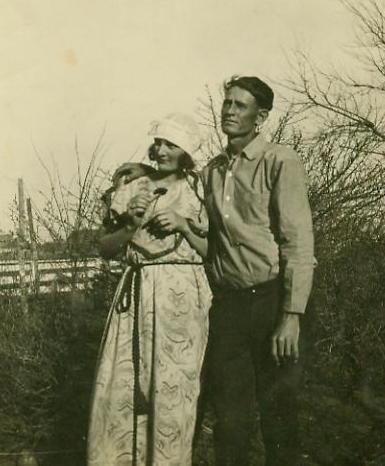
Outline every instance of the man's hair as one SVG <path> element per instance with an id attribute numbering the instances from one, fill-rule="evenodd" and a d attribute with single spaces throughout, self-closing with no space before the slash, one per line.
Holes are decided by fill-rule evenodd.
<path id="1" fill-rule="evenodd" d="M 252 94 L 256 100 L 257 104 L 262 108 L 266 109 L 270 111 L 273 107 L 274 93 L 270 86 L 260 79 L 256 77 L 246 76 L 242 76 L 234 75 L 229 79 L 225 81 L 224 86 L 225 91 L 235 86 L 246 90 Z"/>

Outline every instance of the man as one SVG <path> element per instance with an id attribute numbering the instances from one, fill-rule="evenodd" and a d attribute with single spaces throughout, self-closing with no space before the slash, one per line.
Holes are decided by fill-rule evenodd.
<path id="1" fill-rule="evenodd" d="M 221 115 L 222 129 L 228 139 L 227 149 L 204 168 L 202 175 L 205 191 L 205 200 L 210 221 L 209 234 L 208 272 L 214 296 L 210 317 L 210 331 L 208 357 L 209 386 L 217 420 L 213 431 L 217 466 L 242 466 L 248 464 L 256 401 L 258 401 L 266 456 L 266 466 L 296 466 L 298 461 L 297 394 L 300 380 L 299 347 L 300 315 L 304 313 L 311 287 L 313 270 L 313 243 L 312 224 L 305 183 L 305 174 L 301 161 L 294 151 L 284 146 L 267 142 L 258 129 L 268 116 L 273 104 L 274 94 L 268 85 L 256 77 L 234 77 L 225 84 L 225 95 Z"/>
<path id="2" fill-rule="evenodd" d="M 313 267 L 313 239 L 311 215 L 306 192 L 304 168 L 297 154 L 289 148 L 267 142 L 259 132 L 259 127 L 266 119 L 272 107 L 274 95 L 270 87 L 257 77 L 239 77 L 226 82 L 221 117 L 222 129 L 229 139 L 226 150 L 212 161 L 203 171 L 206 204 L 210 221 L 209 236 L 209 272 L 214 294 L 213 306 L 210 312 L 210 331 L 208 359 L 212 398 L 217 418 L 214 434 L 215 438 L 217 465 L 248 465 L 251 431 L 257 397 L 266 452 L 266 466 L 296 466 L 298 455 L 297 411 L 296 394 L 300 377 L 299 354 L 299 320 L 305 309 L 311 287 Z"/>

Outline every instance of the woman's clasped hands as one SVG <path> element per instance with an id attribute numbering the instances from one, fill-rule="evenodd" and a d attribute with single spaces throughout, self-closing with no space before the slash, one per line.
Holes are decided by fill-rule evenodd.
<path id="1" fill-rule="evenodd" d="M 159 210 L 147 221 L 143 225 L 143 217 L 150 204 L 155 200 L 156 196 L 149 193 L 142 193 L 133 197 L 127 205 L 127 214 L 130 224 L 134 225 L 137 228 L 146 228 L 150 233 L 156 237 L 163 237 L 176 232 L 180 232 L 183 233 L 189 227 L 186 219 L 174 211 L 169 209 Z"/>

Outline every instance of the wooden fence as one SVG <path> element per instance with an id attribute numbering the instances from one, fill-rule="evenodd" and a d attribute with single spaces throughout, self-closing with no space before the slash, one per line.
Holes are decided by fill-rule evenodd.
<path id="1" fill-rule="evenodd" d="M 83 289 L 97 273 L 100 273 L 103 268 L 108 269 L 111 273 L 118 274 L 121 272 L 120 264 L 116 262 L 109 262 L 107 263 L 99 258 L 89 258 L 75 261 L 66 259 L 56 260 L 39 260 L 37 263 L 37 270 L 34 270 L 32 261 L 26 261 L 21 271 L 19 261 L 4 261 L 0 262 L 0 292 L 9 292 L 19 294 L 21 285 L 24 286 L 27 292 L 38 291 L 43 293 L 47 293 L 53 291 L 68 291 L 74 288 Z M 23 280 L 21 280 L 21 274 L 23 274 Z"/>

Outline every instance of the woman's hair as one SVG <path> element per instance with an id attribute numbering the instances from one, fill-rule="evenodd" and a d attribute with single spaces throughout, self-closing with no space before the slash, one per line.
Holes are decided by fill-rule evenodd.
<path id="1" fill-rule="evenodd" d="M 180 166 L 179 168 L 183 170 L 192 170 L 195 166 L 195 164 L 192 158 L 188 153 L 184 152 L 183 155 L 180 160 Z M 151 161 L 156 161 L 157 159 L 157 154 L 156 147 L 155 143 L 152 143 L 148 149 L 148 156 Z"/>

